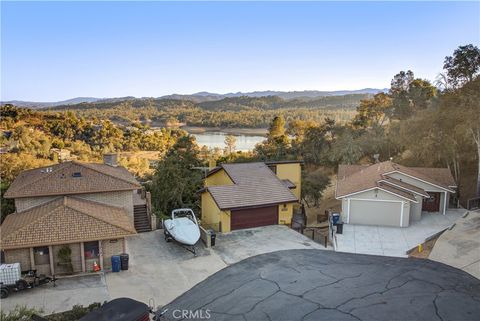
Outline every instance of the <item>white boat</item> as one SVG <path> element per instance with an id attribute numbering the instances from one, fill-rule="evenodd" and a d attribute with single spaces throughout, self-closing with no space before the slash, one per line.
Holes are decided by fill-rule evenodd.
<path id="1" fill-rule="evenodd" d="M 183 245 L 191 247 L 193 249 L 186 248 L 195 254 L 195 248 L 194 246 L 198 241 L 200 237 L 200 230 L 194 213 L 191 209 L 185 208 L 173 210 L 171 214 L 171 218 L 163 221 L 165 240 L 168 242 L 173 239 L 179 243 Z"/>

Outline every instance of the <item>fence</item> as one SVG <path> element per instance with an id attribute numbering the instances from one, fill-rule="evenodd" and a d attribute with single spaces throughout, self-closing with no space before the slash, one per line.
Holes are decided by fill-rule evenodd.
<path id="1" fill-rule="evenodd" d="M 476 198 L 472 198 L 467 201 L 467 209 L 469 210 L 473 210 L 480 209 L 480 197 L 474 197 Z"/>

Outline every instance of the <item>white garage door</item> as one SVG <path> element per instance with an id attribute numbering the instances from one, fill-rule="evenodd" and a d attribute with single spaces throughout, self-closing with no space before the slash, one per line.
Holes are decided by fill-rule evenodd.
<path id="1" fill-rule="evenodd" d="M 350 200 L 350 210 L 349 223 L 352 224 L 373 225 L 388 226 L 400 226 L 401 210 L 402 203 L 398 202 L 369 201 L 365 200 Z"/>

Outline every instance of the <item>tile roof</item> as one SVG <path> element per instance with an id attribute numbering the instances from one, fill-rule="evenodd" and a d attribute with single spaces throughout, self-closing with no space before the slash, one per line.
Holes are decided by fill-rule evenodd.
<path id="1" fill-rule="evenodd" d="M 413 185 L 402 182 L 404 184 L 400 184 L 394 178 L 388 177 L 388 173 L 398 171 L 425 181 L 431 184 L 439 186 L 445 189 L 451 190 L 450 186 L 456 186 L 452 176 L 447 168 L 416 168 L 404 166 L 388 161 L 369 165 L 339 165 L 336 193 L 336 197 L 341 197 L 377 187 L 381 184 L 385 189 L 385 182 L 390 186 L 386 186 L 393 192 L 399 187 L 404 190 L 407 189 L 420 193 L 426 193 L 424 190 L 417 187 L 413 188 Z M 398 196 L 406 197 L 401 193 L 396 193 Z"/>
<path id="2" fill-rule="evenodd" d="M 211 186 L 206 189 L 212 196 L 219 208 L 223 210 L 246 207 L 262 206 L 285 203 L 297 202 L 298 200 L 294 194 L 289 189 L 264 163 L 257 162 L 255 163 L 248 163 L 226 164 L 220 165 L 223 169 L 232 180 L 235 185 L 229 185 Z"/>
<path id="3" fill-rule="evenodd" d="M 129 190 L 139 189 L 141 186 L 131 173 L 121 166 L 115 167 L 103 164 L 89 163 L 83 163 L 75 161 L 71 161 L 50 166 L 28 170 L 21 172 L 10 186 L 4 197 L 9 198 L 75 194 L 110 191 Z M 73 177 L 78 174 L 81 177 Z"/>
<path id="4" fill-rule="evenodd" d="M 73 197 L 58 197 L 53 200 L 26 210 L 8 215 L 1 227 L 2 233 L 0 247 L 6 249 L 50 245 L 119 238 L 136 233 L 132 219 L 126 211 L 122 208 Z"/>

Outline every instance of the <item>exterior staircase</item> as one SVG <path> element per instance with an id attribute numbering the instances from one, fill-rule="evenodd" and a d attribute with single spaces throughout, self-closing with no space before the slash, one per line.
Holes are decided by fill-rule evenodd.
<path id="1" fill-rule="evenodd" d="M 148 232 L 152 230 L 151 228 L 151 224 L 147 210 L 147 205 L 145 204 L 141 204 L 143 205 L 134 205 L 134 225 L 137 232 L 138 233 Z"/>

